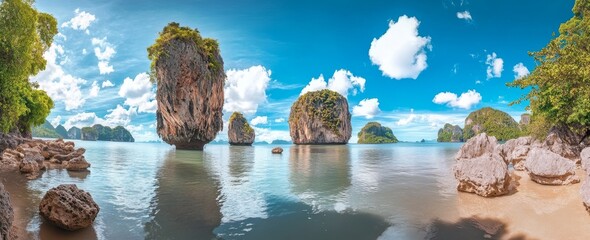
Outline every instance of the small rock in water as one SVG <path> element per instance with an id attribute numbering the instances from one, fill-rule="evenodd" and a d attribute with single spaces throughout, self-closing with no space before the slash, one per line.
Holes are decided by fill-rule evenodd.
<path id="1" fill-rule="evenodd" d="M 41 201 L 39 208 L 40 214 L 51 223 L 63 229 L 73 231 L 91 226 L 100 210 L 99 206 L 94 201 L 89 193 L 77 188 L 76 184 L 64 184 L 49 190 L 45 195 Z"/>
<path id="2" fill-rule="evenodd" d="M 273 148 L 272 151 L 273 154 L 282 154 L 283 150 L 281 147 L 275 147 L 277 148 Z"/>

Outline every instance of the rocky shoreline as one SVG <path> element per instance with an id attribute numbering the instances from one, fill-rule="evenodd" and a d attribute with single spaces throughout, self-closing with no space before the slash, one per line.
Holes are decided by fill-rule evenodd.
<path id="1" fill-rule="evenodd" d="M 539 140 L 529 137 L 522 137 L 510 140 L 500 145 L 495 137 L 482 133 L 468 140 L 461 148 L 456 156 L 456 162 L 453 169 L 455 177 L 458 182 L 457 191 L 473 193 L 483 197 L 494 197 L 512 194 L 517 194 L 519 184 L 512 171 L 525 171 L 533 182 L 543 185 L 568 185 L 580 183 L 580 176 L 576 175 L 576 169 L 583 168 L 586 173 L 586 178 L 580 188 L 581 198 L 586 209 L 590 214 L 590 178 L 588 178 L 590 167 L 590 145 L 586 139 L 577 135 L 565 128 L 553 127 L 545 139 Z"/>

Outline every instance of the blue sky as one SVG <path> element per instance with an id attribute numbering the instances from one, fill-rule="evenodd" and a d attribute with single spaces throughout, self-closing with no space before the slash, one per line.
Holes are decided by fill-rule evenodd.
<path id="1" fill-rule="evenodd" d="M 255 126 L 257 141 L 290 140 L 287 121 L 291 104 L 302 92 L 328 88 L 347 96 L 353 118 L 353 137 L 350 142 L 356 142 L 356 134 L 367 121 L 378 121 L 391 128 L 400 140 L 436 139 L 437 130 L 446 122 L 462 125 L 468 113 L 479 108 L 489 106 L 506 111 L 518 120 L 526 105 L 508 106 L 509 102 L 524 94 L 524 90 L 507 88 L 504 84 L 533 70 L 535 65 L 527 52 L 542 49 L 558 29 L 560 24 L 572 16 L 571 10 L 574 1 L 490 0 L 346 1 L 258 1 L 254 0 L 206 1 L 138 1 L 134 0 L 104 1 L 66 0 L 59 1 L 37 0 L 35 5 L 39 10 L 50 13 L 57 18 L 60 33 L 45 56 L 49 67 L 31 80 L 40 82 L 57 104 L 48 118 L 54 125 L 84 126 L 96 123 L 127 126 L 138 141 L 156 140 L 155 125 L 155 86 L 149 82 L 145 73 L 149 70 L 146 48 L 151 45 L 164 26 L 172 21 L 198 29 L 203 36 L 218 39 L 228 78 L 226 82 L 224 121 L 234 110 L 242 111 Z M 218 134 L 218 139 L 227 139 L 226 129 Z"/>

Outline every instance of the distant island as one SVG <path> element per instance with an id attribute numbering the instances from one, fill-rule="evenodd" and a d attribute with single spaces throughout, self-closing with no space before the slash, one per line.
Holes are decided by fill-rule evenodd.
<path id="1" fill-rule="evenodd" d="M 134 142 L 135 140 L 130 132 L 122 126 L 119 126 L 112 128 L 98 124 L 96 124 L 91 127 L 83 127 L 82 129 L 75 127 L 73 127 L 66 131 L 65 126 L 59 125 L 55 128 L 46 120 L 45 123 L 39 126 L 33 127 L 32 132 L 32 137 L 45 138 L 57 138 L 81 140 L 92 141 L 102 141 L 125 142 Z"/>
<path id="2" fill-rule="evenodd" d="M 395 136 L 390 128 L 383 126 L 377 122 L 369 122 L 364 126 L 358 134 L 358 144 L 378 144 L 391 143 L 395 143 L 399 142 Z"/>
<path id="3" fill-rule="evenodd" d="M 529 114 L 522 114 L 520 122 L 516 122 L 508 113 L 489 107 L 486 107 L 470 113 L 465 120 L 464 129 L 457 125 L 445 124 L 443 128 L 439 129 L 438 133 L 437 142 L 464 142 L 481 133 L 485 133 L 490 136 L 493 136 L 500 141 L 505 141 L 528 135 L 530 134 L 529 126 L 531 115 Z"/>

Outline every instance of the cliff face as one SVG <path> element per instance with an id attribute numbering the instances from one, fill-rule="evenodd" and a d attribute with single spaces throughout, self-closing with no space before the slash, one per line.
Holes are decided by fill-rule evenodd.
<path id="1" fill-rule="evenodd" d="M 185 149 L 202 150 L 204 145 L 213 140 L 218 132 L 223 129 L 222 111 L 224 100 L 224 81 L 226 77 L 223 67 L 223 61 L 220 55 L 216 41 L 209 39 L 202 39 L 198 31 L 183 27 L 179 27 L 177 23 L 170 23 L 162 32 L 154 45 L 148 48 L 149 56 L 152 61 L 152 68 L 157 79 L 157 131 L 162 140 L 170 144 L 176 145 L 177 149 Z"/>
<path id="2" fill-rule="evenodd" d="M 499 141 L 503 141 L 519 137 L 521 133 L 519 125 L 511 116 L 504 112 L 492 108 L 486 107 L 469 114 L 465 121 L 465 125 L 463 132 L 464 140 L 466 141 L 477 134 L 485 132 L 487 135 L 496 137 Z"/>
<path id="3" fill-rule="evenodd" d="M 231 145 L 250 145 L 254 142 L 255 138 L 255 134 L 254 130 L 248 123 L 241 113 L 235 112 L 231 115 L 229 120 L 228 127 L 228 140 Z"/>
<path id="4" fill-rule="evenodd" d="M 358 134 L 358 144 L 371 144 L 392 143 L 397 143 L 398 139 L 395 136 L 390 128 L 383 126 L 377 122 L 369 122 L 364 126 Z"/>
<path id="5" fill-rule="evenodd" d="M 309 92 L 299 97 L 297 101 L 292 105 L 289 120 L 290 134 L 294 144 L 346 144 L 351 136 L 352 129 L 350 120 L 351 118 L 346 98 L 336 92 L 328 90 L 320 90 L 322 91 Z"/>
<path id="6" fill-rule="evenodd" d="M 118 127 L 113 128 L 111 132 L 110 141 L 123 142 L 134 142 L 134 139 L 132 135 L 128 130 L 121 126 L 116 126 Z"/>
<path id="7" fill-rule="evenodd" d="M 96 129 L 92 127 L 85 127 L 81 129 L 81 140 L 92 141 L 94 141 L 98 140 L 98 133 Z"/>
<path id="8" fill-rule="evenodd" d="M 446 123 L 443 128 L 439 129 L 438 133 L 437 142 L 463 142 L 463 129 L 457 125 L 452 125 L 448 123 Z"/>
<path id="9" fill-rule="evenodd" d="M 73 127 L 69 129 L 67 133 L 69 139 L 81 139 L 81 129 L 80 129 L 76 127 Z"/>

